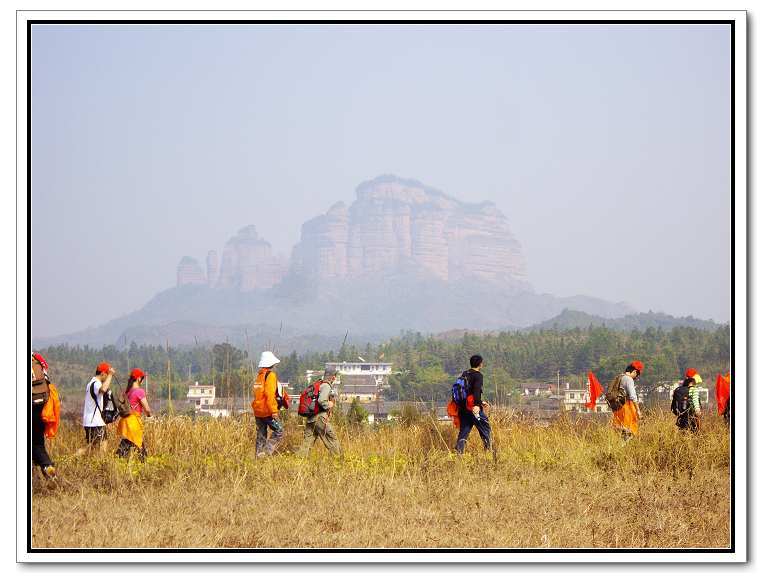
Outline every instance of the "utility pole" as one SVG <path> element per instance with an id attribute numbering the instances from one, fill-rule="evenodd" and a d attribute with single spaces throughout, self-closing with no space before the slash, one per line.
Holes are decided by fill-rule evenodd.
<path id="1" fill-rule="evenodd" d="M 168 339 L 166 339 L 167 363 L 167 371 L 168 393 L 168 412 L 171 414 L 173 410 L 172 399 L 171 371 L 171 363 L 170 356 Z"/>
<path id="2" fill-rule="evenodd" d="M 558 370 L 557 373 L 557 396 L 561 395 L 560 394 L 560 370 Z"/>
<path id="3" fill-rule="evenodd" d="M 496 377 L 496 372 L 495 367 L 491 367 L 493 368 L 494 392 L 495 390 L 496 405 L 500 404 L 499 403 L 498 388 Z"/>
<path id="4" fill-rule="evenodd" d="M 226 337 L 226 367 L 227 371 L 226 384 L 226 392 L 228 399 L 228 406 L 232 413 L 233 406 L 231 398 L 230 377 L 230 346 Z"/>
<path id="5" fill-rule="evenodd" d="M 253 384 L 256 377 L 254 367 L 250 344 L 248 335 L 248 331 L 245 327 L 246 349 L 250 366 L 251 378 L 251 383 Z M 242 390 L 243 406 L 246 411 L 247 393 L 247 383 L 243 383 Z"/>

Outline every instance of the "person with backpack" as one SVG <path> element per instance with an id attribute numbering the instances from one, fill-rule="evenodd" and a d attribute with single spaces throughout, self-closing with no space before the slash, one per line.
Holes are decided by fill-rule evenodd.
<path id="1" fill-rule="evenodd" d="M 141 386 L 146 374 L 141 369 L 136 368 L 131 371 L 123 397 L 126 406 L 124 411 L 120 410 L 120 418 L 116 428 L 121 438 L 116 454 L 121 457 L 128 457 L 132 451 L 136 449 L 140 461 L 145 461 L 147 454 L 144 439 L 144 431 L 142 415 L 145 411 L 146 417 L 152 417 L 152 412 L 147 400 L 145 391 Z"/>
<path id="2" fill-rule="evenodd" d="M 681 430 L 689 430 L 694 433 L 698 431 L 699 427 L 699 415 L 701 415 L 699 399 L 698 393 L 696 389 L 697 382 L 696 377 L 696 371 L 691 376 L 689 372 L 695 369 L 689 369 L 681 385 L 673 391 L 671 406 L 671 411 L 676 417 L 676 426 Z"/>
<path id="3" fill-rule="evenodd" d="M 638 434 L 638 423 L 642 416 L 635 387 L 635 379 L 639 378 L 644 368 L 642 361 L 634 360 L 627 366 L 624 373 L 617 376 L 612 382 L 605 396 L 608 403 L 613 412 L 613 425 L 619 429 L 624 443 L 628 442 L 631 438 Z"/>
<path id="4" fill-rule="evenodd" d="M 108 362 L 101 362 L 96 369 L 95 374 L 87 384 L 83 412 L 83 423 L 86 445 L 78 450 L 76 455 L 81 455 L 87 451 L 92 451 L 97 445 L 102 451 L 106 449 L 107 430 L 107 420 L 104 414 L 105 405 L 110 401 L 110 387 L 115 371 Z M 108 423 L 116 419 L 108 419 Z"/>
<path id="5" fill-rule="evenodd" d="M 483 359 L 478 353 L 470 357 L 470 369 L 464 371 L 454 385 L 453 399 L 458 409 L 458 422 L 459 430 L 455 449 L 458 454 L 463 454 L 468 437 L 473 427 L 477 429 L 486 450 L 490 450 L 492 446 L 492 440 L 491 429 L 488 418 L 485 412 L 485 407 L 489 405 L 482 397 L 483 381 L 483 376 L 480 371 L 484 363 Z M 459 386 L 458 391 L 455 385 Z"/>
<path id="6" fill-rule="evenodd" d="M 31 361 L 31 394 L 32 406 L 31 429 L 31 451 L 32 463 L 39 468 L 44 478 L 55 481 L 56 475 L 56 468 L 46 448 L 45 438 L 54 436 L 60 417 L 60 405 L 55 387 L 50 381 L 48 364 L 41 354 L 32 352 Z M 53 418 L 48 421 L 49 409 Z"/>
<path id="7" fill-rule="evenodd" d="M 272 368 L 281 361 L 272 352 L 266 351 L 261 354 L 258 374 L 255 380 L 253 388 L 254 398 L 252 402 L 252 408 L 254 413 L 257 433 L 255 447 L 256 457 L 262 457 L 273 454 L 284 437 L 284 428 L 278 417 L 279 409 L 278 396 L 278 383 L 277 374 Z M 272 432 L 268 438 L 268 428 Z"/>
<path id="8" fill-rule="evenodd" d="M 336 371 L 327 371 L 322 378 L 303 391 L 300 400 L 299 414 L 307 419 L 303 435 L 303 441 L 297 453 L 300 457 L 307 457 L 316 441 L 320 439 L 328 451 L 334 455 L 340 455 L 340 445 L 335 432 L 329 421 L 335 402 L 335 395 L 333 387 L 336 377 Z"/>

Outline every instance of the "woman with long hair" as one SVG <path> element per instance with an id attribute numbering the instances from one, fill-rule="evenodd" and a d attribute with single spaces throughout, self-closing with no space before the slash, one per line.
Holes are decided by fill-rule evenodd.
<path id="1" fill-rule="evenodd" d="M 145 391 L 141 386 L 146 374 L 141 370 L 137 368 L 131 371 L 124 395 L 130 406 L 131 412 L 127 417 L 120 417 L 117 429 L 122 438 L 116 453 L 121 457 L 128 457 L 134 448 L 137 452 L 140 460 L 145 462 L 146 450 L 143 435 L 143 423 L 142 416 L 143 412 L 150 417 L 152 412 L 147 400 Z"/>

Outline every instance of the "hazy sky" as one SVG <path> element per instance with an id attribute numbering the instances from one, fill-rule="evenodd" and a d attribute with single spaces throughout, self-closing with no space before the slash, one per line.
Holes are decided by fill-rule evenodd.
<path id="1" fill-rule="evenodd" d="M 537 290 L 561 295 L 588 294 L 649 309 L 726 321 L 730 318 L 730 33 L 724 25 L 657 25 L 317 26 L 307 25 L 81 26 L 35 25 L 32 36 L 32 91 L 33 335 L 73 332 L 138 309 L 157 292 L 175 285 L 175 268 L 183 254 L 203 259 L 209 249 L 218 249 L 242 226 L 252 223 L 277 251 L 289 256 L 303 223 L 339 200 L 352 202 L 356 185 L 385 172 L 419 180 L 464 201 L 494 200 L 507 217 L 527 257 L 530 280 Z"/>

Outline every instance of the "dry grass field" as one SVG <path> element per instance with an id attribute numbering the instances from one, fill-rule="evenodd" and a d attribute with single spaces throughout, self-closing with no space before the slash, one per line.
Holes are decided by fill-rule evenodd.
<path id="1" fill-rule="evenodd" d="M 254 458 L 254 419 L 193 420 L 187 417 L 162 417 L 146 421 L 149 458 L 145 464 L 114 458 L 117 441 L 112 429 L 108 453 L 79 458 L 73 455 L 82 442 L 82 427 L 66 421 L 50 447 L 59 469 L 59 481 L 54 487 L 34 476 L 32 547 L 204 547 L 227 548 L 262 547 L 468 547 L 472 548 L 639 547 L 729 547 L 730 536 L 729 435 L 721 419 L 707 419 L 699 436 L 679 434 L 671 416 L 657 413 L 644 419 L 640 436 L 624 446 L 608 425 L 562 418 L 545 428 L 495 410 L 492 416 L 498 455 L 483 452 L 475 430 L 464 457 L 454 456 L 455 428 L 426 418 L 412 426 L 338 427 L 344 456 L 332 460 L 319 442 L 308 460 L 293 456 L 302 435 L 296 419 L 288 419 L 284 452 L 269 458 Z"/>

